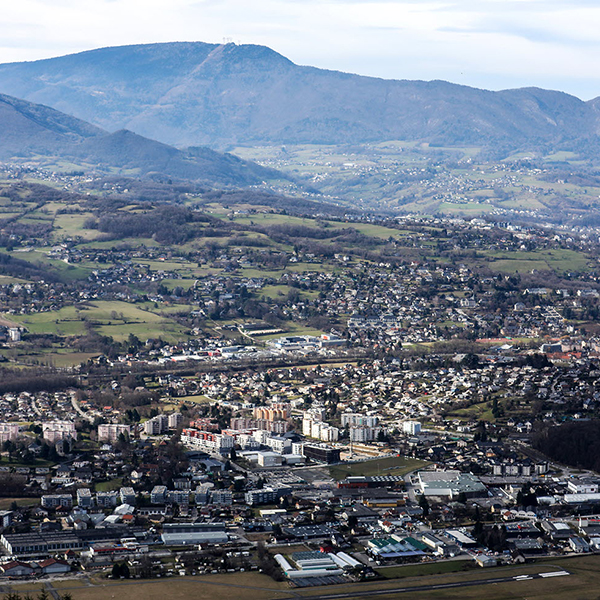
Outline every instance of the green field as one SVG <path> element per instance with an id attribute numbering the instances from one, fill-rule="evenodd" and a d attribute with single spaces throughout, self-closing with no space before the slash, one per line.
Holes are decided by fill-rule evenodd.
<path id="1" fill-rule="evenodd" d="M 0 498 L 0 510 L 9 510 L 14 501 L 20 507 L 37 506 L 41 503 L 39 498 L 22 497 L 12 497 L 8 498 L 2 497 L 4 498 Z"/>
<path id="2" fill-rule="evenodd" d="M 96 491 L 105 492 L 118 490 L 122 487 L 123 483 L 123 478 L 118 478 L 112 480 L 96 483 L 95 486 Z"/>
<path id="3" fill-rule="evenodd" d="M 10 318 L 26 328 L 28 332 L 38 334 L 53 334 L 61 336 L 80 336 L 86 334 L 86 321 L 102 334 L 110 336 L 117 341 L 123 341 L 132 333 L 142 340 L 161 337 L 169 342 L 186 338 L 185 329 L 172 319 L 158 314 L 161 309 L 146 310 L 138 305 L 120 301 L 95 301 L 75 306 L 71 305 L 58 310 L 28 315 L 15 315 Z M 183 310 L 184 306 L 177 309 Z"/>
<path id="4" fill-rule="evenodd" d="M 490 260 L 488 267 L 494 271 L 512 273 L 519 272 L 523 273 L 534 269 L 539 271 L 572 272 L 589 271 L 589 259 L 579 252 L 567 249 L 553 249 L 525 252 L 483 252 Z"/>
<path id="5" fill-rule="evenodd" d="M 101 600 L 118 597 L 122 600 L 136 600 L 141 597 L 147 600 L 162 600 L 166 598 L 177 600 L 229 600 L 237 596 L 248 600 L 275 600 L 293 598 L 318 598 L 325 596 L 333 600 L 359 600 L 373 598 L 392 600 L 405 597 L 426 600 L 516 600 L 597 600 L 600 587 L 600 556 L 588 555 L 579 557 L 546 559 L 533 564 L 485 569 L 471 568 L 467 571 L 450 572 L 457 568 L 463 569 L 464 561 L 449 561 L 445 563 L 408 566 L 393 568 L 398 571 L 405 569 L 408 574 L 400 580 L 396 578 L 383 581 L 343 584 L 334 586 L 290 589 L 288 582 L 276 582 L 264 575 L 253 573 L 218 574 L 195 577 L 176 577 L 169 579 L 115 581 L 107 580 L 101 574 L 76 579 L 51 581 L 52 586 L 61 593 L 70 593 L 75 600 Z M 528 576 L 563 570 L 570 572 L 569 576 L 523 580 L 514 580 L 518 576 Z M 40 582 L 11 584 L 13 590 L 22 594 L 40 590 Z M 432 585 L 449 587 L 423 591 L 410 589 Z M 510 577 L 511 581 L 491 583 L 485 581 Z M 469 586 L 461 586 L 462 582 L 470 582 Z M 393 569 L 379 569 L 384 573 Z"/>
<path id="6" fill-rule="evenodd" d="M 196 395 L 194 396 L 189 396 L 179 397 L 175 400 L 179 403 L 192 403 L 196 404 L 209 403 L 213 401 L 208 397 L 204 395 Z"/>
<path id="7" fill-rule="evenodd" d="M 383 577 L 387 579 L 393 579 L 434 575 L 452 573 L 478 568 L 472 559 L 465 560 L 445 561 L 421 564 L 414 564 L 377 568 L 376 572 Z"/>
<path id="8" fill-rule="evenodd" d="M 146 581 L 133 580 L 127 581 L 112 581 L 95 575 L 90 583 L 84 579 L 57 582 L 56 588 L 62 593 L 69 592 L 75 600 L 104 600 L 117 597 L 121 600 L 166 600 L 228 600 L 235 597 L 242 597 L 246 600 L 267 600 L 281 598 L 289 594 L 288 584 L 275 582 L 267 576 L 256 573 L 238 573 L 230 575 L 209 575 L 201 577 L 179 577 L 167 580 L 157 579 Z M 22 594 L 40 589 L 39 584 L 31 582 L 12 586 L 14 590 Z"/>

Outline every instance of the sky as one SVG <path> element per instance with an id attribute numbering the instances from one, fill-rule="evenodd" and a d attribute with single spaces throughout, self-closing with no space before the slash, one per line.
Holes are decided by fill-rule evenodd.
<path id="1" fill-rule="evenodd" d="M 600 0 L 387 0 L 8 0 L 4 0 L 0 22 L 0 63 L 52 57 L 106 46 L 175 41 L 233 42 L 266 45 L 299 64 L 392 79 L 440 79 L 460 84 L 493 90 L 532 86 L 564 91 L 586 100 L 600 95 Z"/>

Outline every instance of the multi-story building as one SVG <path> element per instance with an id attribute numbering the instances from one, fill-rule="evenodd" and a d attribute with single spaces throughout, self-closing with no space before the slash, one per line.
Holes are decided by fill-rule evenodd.
<path id="1" fill-rule="evenodd" d="M 172 490 L 167 493 L 167 498 L 170 503 L 181 505 L 185 505 L 189 504 L 190 492 L 187 490 Z"/>
<path id="2" fill-rule="evenodd" d="M 168 416 L 168 428 L 171 429 L 177 429 L 183 422 L 183 416 L 181 413 L 175 412 L 177 413 L 173 413 Z"/>
<path id="3" fill-rule="evenodd" d="M 109 508 L 113 507 L 117 505 L 117 501 L 118 495 L 116 491 L 108 491 L 104 492 L 96 492 L 96 503 L 98 507 Z"/>
<path id="4" fill-rule="evenodd" d="M 120 499 L 122 504 L 127 504 L 133 507 L 136 503 L 136 493 L 132 487 L 121 487 L 119 493 Z"/>
<path id="5" fill-rule="evenodd" d="M 120 435 L 122 434 L 128 439 L 130 435 L 130 426 L 122 424 L 102 424 L 98 426 L 98 441 L 115 442 L 118 440 Z"/>
<path id="6" fill-rule="evenodd" d="M 282 454 L 287 454 L 291 452 L 291 447 L 292 443 L 289 439 L 281 437 L 275 436 L 269 436 L 265 439 L 264 444 L 269 447 L 275 452 Z"/>
<path id="7" fill-rule="evenodd" d="M 151 492 L 150 499 L 151 504 L 164 504 L 167 500 L 167 490 L 166 486 L 162 485 L 155 485 Z"/>
<path id="8" fill-rule="evenodd" d="M 260 449 L 261 443 L 255 439 L 252 435 L 248 434 L 241 434 L 236 437 L 236 441 L 242 449 L 247 450 Z"/>
<path id="9" fill-rule="evenodd" d="M 283 420 L 253 419 L 242 417 L 239 417 L 230 419 L 230 430 L 246 431 L 249 430 L 261 430 L 281 435 L 285 433 L 289 430 L 289 423 Z"/>
<path id="10" fill-rule="evenodd" d="M 269 406 L 263 407 L 255 407 L 253 410 L 253 415 L 255 419 L 264 419 L 269 421 L 284 420 L 290 417 L 290 405 L 287 403 L 274 403 Z"/>
<path id="11" fill-rule="evenodd" d="M 89 508 L 93 506 L 93 500 L 92 495 L 90 489 L 86 488 L 81 488 L 77 490 L 77 503 L 79 507 L 84 508 Z"/>
<path id="12" fill-rule="evenodd" d="M 311 421 L 311 430 L 310 434 L 304 434 L 324 442 L 336 442 L 339 438 L 339 429 L 328 424 L 328 423 L 320 421 Z"/>
<path id="13" fill-rule="evenodd" d="M 314 420 L 310 418 L 304 417 L 302 421 L 302 433 L 303 435 L 311 437 L 312 435 L 312 431 L 313 423 L 315 422 Z"/>
<path id="14" fill-rule="evenodd" d="M 235 440 L 232 436 L 191 429 L 183 429 L 181 439 L 182 444 L 191 449 L 204 451 L 209 453 L 228 454 L 234 446 Z"/>
<path id="15" fill-rule="evenodd" d="M 281 497 L 287 496 L 291 495 L 291 488 L 285 487 L 280 487 L 278 488 L 265 488 L 258 490 L 251 490 L 245 493 L 245 502 L 251 506 L 262 504 L 270 504 L 278 502 Z"/>
<path id="16" fill-rule="evenodd" d="M 144 423 L 144 433 L 147 435 L 159 435 L 168 432 L 168 416 L 160 414 L 156 416 L 149 420 Z"/>
<path id="17" fill-rule="evenodd" d="M 364 415 L 356 413 L 343 413 L 341 416 L 341 424 L 344 428 L 346 426 L 375 427 L 379 422 L 379 417 L 375 416 Z"/>
<path id="18" fill-rule="evenodd" d="M 217 422 L 212 419 L 208 418 L 200 418 L 190 423 L 190 426 L 193 428 L 205 431 L 209 431 L 213 432 L 219 430 L 219 426 Z"/>
<path id="19" fill-rule="evenodd" d="M 357 442 L 365 442 L 377 440 L 380 433 L 386 433 L 385 428 L 379 427 L 355 426 L 349 428 L 349 437 L 350 441 Z"/>
<path id="20" fill-rule="evenodd" d="M 402 428 L 404 433 L 411 435 L 418 435 L 421 431 L 421 424 L 416 421 L 407 421 L 403 423 Z"/>
<path id="21" fill-rule="evenodd" d="M 569 479 L 567 482 L 567 487 L 570 493 L 575 494 L 593 494 L 598 493 L 599 489 L 599 481 L 595 479 L 587 478 L 578 478 L 574 479 Z"/>
<path id="22" fill-rule="evenodd" d="M 218 505 L 233 505 L 233 496 L 231 491 L 227 490 L 213 490 L 210 496 L 210 503 Z"/>
<path id="23" fill-rule="evenodd" d="M 67 494 L 51 494 L 47 495 L 43 495 L 41 498 L 41 506 L 45 508 L 50 508 L 65 507 L 70 508 L 73 504 L 73 499 L 71 495 Z"/>
<path id="24" fill-rule="evenodd" d="M 337 448 L 333 448 L 324 444 L 319 445 L 311 444 L 304 444 L 302 451 L 305 457 L 315 461 L 329 464 L 332 463 L 339 462 L 340 458 L 340 450 Z"/>
<path id="25" fill-rule="evenodd" d="M 77 433 L 75 427 L 75 423 L 67 421 L 53 421 L 53 422 L 42 423 L 43 435 L 43 439 L 51 443 L 55 443 L 59 441 L 66 440 L 68 441 L 77 439 Z"/>
<path id="26" fill-rule="evenodd" d="M 289 423 L 286 421 L 266 421 L 264 424 L 264 428 L 273 433 L 280 435 L 286 433 L 289 429 Z M 258 420 L 257 425 L 258 429 L 263 427 L 263 422 Z"/>
<path id="27" fill-rule="evenodd" d="M 269 432 L 262 430 L 256 430 L 258 431 L 254 431 L 253 436 L 254 439 L 261 444 L 264 445 L 266 444 L 266 441 L 270 436 Z"/>
<path id="28" fill-rule="evenodd" d="M 232 417 L 230 420 L 230 428 L 233 430 L 239 430 L 256 429 L 256 420 L 246 417 Z"/>
<path id="29" fill-rule="evenodd" d="M 195 492 L 195 504 L 208 504 L 209 502 L 211 491 L 215 485 L 210 482 L 206 482 L 197 486 Z"/>
<path id="30" fill-rule="evenodd" d="M 18 423 L 0 423 L 0 443 L 3 443 L 7 441 L 12 441 L 17 439 L 19 432 L 19 427 Z"/>

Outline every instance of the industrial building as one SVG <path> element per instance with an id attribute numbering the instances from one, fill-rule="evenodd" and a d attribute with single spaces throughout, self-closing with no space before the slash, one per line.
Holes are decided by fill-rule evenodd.
<path id="1" fill-rule="evenodd" d="M 463 493 L 467 498 L 478 497 L 487 497 L 487 489 L 483 483 L 475 476 L 457 471 L 420 471 L 418 474 L 418 479 L 422 494 L 426 496 L 431 496 L 446 497 L 454 499 Z"/>
<path id="2" fill-rule="evenodd" d="M 164 544 L 170 546 L 180 546 L 184 545 L 189 546 L 210 543 L 214 544 L 225 543 L 228 541 L 225 524 L 223 523 L 174 523 L 163 525 L 163 531 L 161 538 Z"/>

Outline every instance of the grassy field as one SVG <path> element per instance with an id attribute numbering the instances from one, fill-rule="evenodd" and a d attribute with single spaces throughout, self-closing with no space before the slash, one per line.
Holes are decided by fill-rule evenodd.
<path id="1" fill-rule="evenodd" d="M 363 462 L 344 465 L 336 465 L 329 468 L 329 472 L 334 479 L 340 480 L 350 476 L 396 475 L 404 475 L 414 470 L 426 467 L 429 463 L 420 460 L 394 456 L 380 459 L 370 460 Z"/>
<path id="2" fill-rule="evenodd" d="M 99 352 L 75 352 L 71 353 L 67 352 L 47 352 L 42 355 L 41 361 L 54 367 L 63 368 L 73 367 L 85 363 L 89 360 L 98 356 Z"/>
<path id="3" fill-rule="evenodd" d="M 109 481 L 101 482 L 95 484 L 96 491 L 104 492 L 111 491 L 119 490 L 123 483 L 123 478 L 117 478 Z"/>
<path id="4" fill-rule="evenodd" d="M 210 398 L 204 395 L 197 395 L 193 396 L 177 397 L 176 401 L 180 403 L 193 403 L 195 404 L 208 403 L 212 402 Z"/>
<path id="5" fill-rule="evenodd" d="M 489 569 L 470 568 L 465 572 L 449 572 L 454 569 L 463 569 L 463 561 L 454 561 L 441 564 L 411 565 L 393 570 L 405 569 L 407 574 L 401 579 L 303 589 L 290 589 L 287 582 L 277 582 L 259 573 L 241 573 L 144 581 L 111 581 L 95 575 L 89 580 L 76 579 L 57 581 L 53 586 L 61 593 L 70 593 L 75 600 L 103 600 L 117 597 L 121 600 L 161 600 L 165 599 L 184 600 L 191 598 L 202 600 L 228 600 L 237 596 L 249 600 L 277 600 L 287 598 L 317 598 L 323 595 L 357 600 L 376 597 L 390 600 L 401 597 L 436 600 L 503 600 L 516 599 L 539 600 L 597 600 L 600 588 L 600 556 L 583 556 L 565 559 L 555 558 L 521 566 L 512 566 Z M 570 576 L 494 583 L 484 583 L 489 579 L 546 573 L 565 569 L 570 572 Z M 457 587 L 404 593 L 385 590 L 417 588 L 423 586 L 444 584 Z M 11 587 L 21 594 L 39 591 L 40 583 L 32 583 L 16 584 Z M 460 586 L 461 582 L 475 582 L 468 586 Z"/>
<path id="6" fill-rule="evenodd" d="M 158 579 L 147 581 L 113 581 L 94 578 L 97 583 L 93 586 L 82 580 L 72 580 L 56 584 L 61 593 L 69 592 L 75 600 L 103 600 L 114 598 L 121 600 L 166 600 L 226 600 L 242 597 L 246 600 L 266 600 L 280 598 L 289 595 L 288 583 L 278 583 L 266 576 L 256 573 L 237 573 L 233 575 L 212 575 L 195 578 L 190 577 L 164 580 Z M 15 590 L 22 594 L 40 589 L 40 584 L 31 583 L 13 586 Z"/>
<path id="7" fill-rule="evenodd" d="M 40 503 L 40 499 L 27 497 L 23 498 L 19 497 L 14 498 L 10 497 L 11 498 L 0 498 L 0 510 L 9 510 L 14 501 L 17 503 L 19 507 L 38 506 Z"/>
<path id="8" fill-rule="evenodd" d="M 321 594 L 337 594 L 350 593 L 353 600 L 375 597 L 363 593 L 367 591 L 377 591 L 376 597 L 390 600 L 402 597 L 430 600 L 482 600 L 507 600 L 511 599 L 530 600 L 597 600 L 600 587 L 600 556 L 587 556 L 574 558 L 545 560 L 538 563 L 517 567 L 510 566 L 491 569 L 479 569 L 466 572 L 441 574 L 437 575 L 424 573 L 419 576 L 408 577 L 402 581 L 390 580 L 384 583 L 370 583 L 341 586 L 331 586 L 327 588 L 315 588 L 298 591 L 301 597 L 317 596 Z M 527 575 L 563 570 L 568 570 L 572 575 L 562 577 L 477 585 L 460 587 L 461 582 Z M 385 594 L 385 589 L 408 588 L 440 584 L 458 584 L 456 588 L 445 589 Z"/>
<path id="9" fill-rule="evenodd" d="M 555 249 L 553 250 L 544 250 L 525 252 L 489 252 L 483 253 L 491 260 L 488 265 L 494 271 L 513 273 L 530 271 L 534 269 L 541 271 L 570 272 L 585 271 L 589 270 L 588 264 L 589 260 L 582 254 L 568 249 Z"/>
<path id="10" fill-rule="evenodd" d="M 454 410 L 449 413 L 450 415 L 468 419 L 473 419 L 489 421 L 493 421 L 494 419 L 491 408 L 492 408 L 492 402 L 487 401 L 482 403 L 472 405 L 468 407 Z"/>
<path id="11" fill-rule="evenodd" d="M 376 572 L 387 579 L 393 579 L 434 575 L 452 573 L 478 568 L 472 560 L 456 560 L 422 564 L 414 564 L 399 566 L 379 568 Z"/>
<path id="12" fill-rule="evenodd" d="M 153 309 L 156 311 L 145 310 L 137 305 L 119 301 L 97 301 L 78 306 L 67 306 L 59 310 L 28 315 L 16 315 L 10 318 L 23 326 L 31 333 L 44 334 L 55 334 L 61 336 L 77 336 L 86 334 L 86 321 L 91 323 L 101 334 L 110 336 L 119 341 L 125 340 L 131 332 L 136 335 L 142 340 L 161 337 L 169 342 L 185 338 L 184 329 L 172 319 L 158 314 L 161 308 Z"/>

